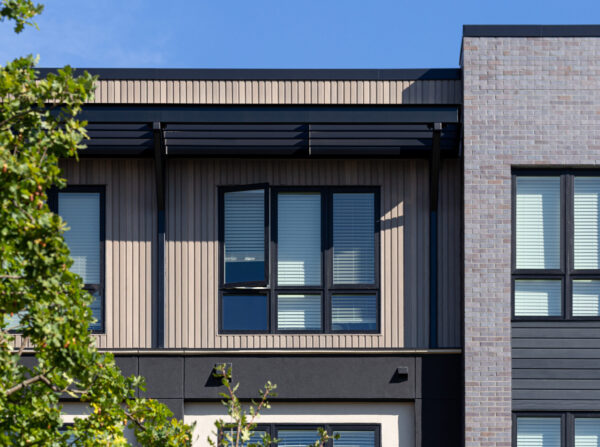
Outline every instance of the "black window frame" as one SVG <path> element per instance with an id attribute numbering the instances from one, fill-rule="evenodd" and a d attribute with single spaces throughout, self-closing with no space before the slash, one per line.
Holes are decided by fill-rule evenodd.
<path id="1" fill-rule="evenodd" d="M 219 334 L 381 334 L 380 261 L 380 186 L 287 186 L 263 184 L 249 185 L 219 186 L 219 302 Z M 321 198 L 321 286 L 281 286 L 277 284 L 277 240 L 278 236 L 277 201 L 278 193 L 319 193 Z M 266 200 L 265 209 L 268 213 L 265 223 L 267 234 L 267 249 L 265 264 L 268 268 L 266 284 L 248 283 L 226 284 L 224 278 L 224 198 L 225 192 L 262 188 L 266 188 L 265 195 Z M 337 285 L 333 284 L 333 195 L 337 193 L 372 193 L 374 200 L 373 214 L 374 222 L 374 284 Z M 267 294 L 268 306 L 268 331 L 227 330 L 223 329 L 223 295 L 256 294 Z M 368 330 L 332 330 L 332 298 L 333 294 L 361 295 L 370 294 L 375 296 L 377 309 L 376 318 L 376 329 Z M 277 314 L 278 294 L 319 294 L 321 298 L 321 328 L 310 330 L 285 330 L 277 328 Z"/>
<path id="2" fill-rule="evenodd" d="M 544 168 L 540 169 L 513 169 L 512 174 L 511 197 L 511 274 L 511 313 L 513 321 L 600 321 L 600 316 L 572 316 L 572 299 L 573 281 L 580 279 L 600 280 L 600 269 L 592 270 L 574 270 L 574 177 L 600 177 L 600 170 L 584 169 L 577 169 Z M 516 207 L 517 177 L 560 177 L 560 269 L 516 269 Z M 561 280 L 561 316 L 515 316 L 515 284 L 516 280 Z"/>
<path id="3" fill-rule="evenodd" d="M 61 189 L 53 188 L 48 191 L 48 205 L 51 211 L 58 215 L 58 193 L 100 193 L 100 199 L 100 284 L 84 284 L 84 289 L 92 294 L 96 293 L 99 297 L 101 301 L 101 320 L 99 329 L 90 329 L 90 333 L 95 334 L 104 334 L 106 331 L 106 297 L 105 293 L 106 257 L 106 248 L 105 250 L 106 240 L 105 234 L 106 228 L 106 185 L 69 185 Z"/>
<path id="4" fill-rule="evenodd" d="M 300 424 L 278 423 L 259 423 L 252 432 L 263 431 L 270 435 L 272 439 L 277 438 L 277 433 L 281 430 L 312 430 L 317 431 L 318 428 L 322 428 L 326 430 L 329 435 L 333 435 L 334 432 L 339 431 L 373 431 L 375 436 L 374 447 L 381 447 L 381 424 L 363 423 L 344 423 L 322 424 Z M 323 447 L 333 447 L 333 440 L 329 440 Z M 272 446 L 277 446 L 277 443 L 273 443 Z M 219 435 L 219 441 L 221 441 L 220 433 Z"/>
<path id="5" fill-rule="evenodd" d="M 580 411 L 519 411 L 512 414 L 512 443 L 513 447 L 517 447 L 517 422 L 518 418 L 525 418 L 529 417 L 534 418 L 559 418 L 561 421 L 561 447 L 575 447 L 575 419 L 592 418 L 600 419 L 600 412 Z"/>

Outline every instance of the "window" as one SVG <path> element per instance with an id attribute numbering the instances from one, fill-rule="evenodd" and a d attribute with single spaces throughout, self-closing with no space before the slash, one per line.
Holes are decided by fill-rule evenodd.
<path id="1" fill-rule="evenodd" d="M 286 333 L 379 332 L 379 189 L 374 187 L 307 187 L 299 188 L 252 185 L 245 187 L 222 187 L 220 191 L 221 286 L 220 329 L 223 333 Z"/>
<path id="2" fill-rule="evenodd" d="M 73 262 L 71 270 L 83 279 L 86 288 L 94 298 L 91 308 L 93 316 L 96 322 L 90 326 L 91 331 L 103 332 L 104 291 L 104 186 L 70 186 L 60 191 L 52 190 L 49 194 L 49 204 L 52 210 L 61 216 L 69 228 L 64 234 L 65 241 L 69 248 Z"/>
<path id="3" fill-rule="evenodd" d="M 599 319 L 600 313 L 600 172 L 574 171 L 542 171 L 520 172 L 513 176 L 513 247 L 513 314 L 515 319 Z"/>
<path id="4" fill-rule="evenodd" d="M 248 444 L 259 441 L 265 433 L 280 441 L 276 444 L 279 447 L 305 447 L 313 444 L 319 440 L 319 436 L 318 427 L 322 427 L 331 435 L 339 435 L 338 438 L 325 445 L 328 447 L 380 447 L 380 426 L 376 425 L 348 425 L 344 424 L 336 425 L 325 424 L 321 425 L 303 425 L 259 424 L 257 427 Z"/>
<path id="5" fill-rule="evenodd" d="M 528 414 L 524 413 L 516 415 L 513 421 L 513 445 L 517 447 L 600 447 L 600 414 L 588 413 L 546 413 Z"/>

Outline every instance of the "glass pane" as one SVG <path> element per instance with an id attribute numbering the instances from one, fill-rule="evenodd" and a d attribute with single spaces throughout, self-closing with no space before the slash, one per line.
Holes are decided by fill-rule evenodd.
<path id="1" fill-rule="evenodd" d="M 574 269 L 600 269 L 600 260 L 599 239 L 600 235 L 598 226 L 599 222 L 600 210 L 599 204 L 600 196 L 600 177 L 575 177 L 574 184 Z"/>
<path id="2" fill-rule="evenodd" d="M 230 330 L 263 331 L 268 330 L 268 316 L 267 295 L 223 295 L 222 300 L 222 326 L 223 330 Z"/>
<path id="3" fill-rule="evenodd" d="M 374 255 L 375 251 L 374 240 L 375 223 L 374 210 L 374 193 L 335 193 L 333 197 L 333 284 L 371 284 L 375 283 Z"/>
<path id="4" fill-rule="evenodd" d="M 516 216 L 516 268 L 521 269 L 560 269 L 560 177 L 517 177 Z"/>
<path id="5" fill-rule="evenodd" d="M 555 418 L 519 417 L 517 420 L 517 447 L 561 447 L 561 418 Z"/>
<path id="6" fill-rule="evenodd" d="M 561 316 L 562 281 L 558 280 L 515 280 L 515 316 Z"/>
<path id="7" fill-rule="evenodd" d="M 333 441 L 333 445 L 336 447 L 375 447 L 375 435 L 374 431 L 362 430 L 364 431 L 337 431 L 333 434 L 339 434 L 339 438 Z"/>
<path id="8" fill-rule="evenodd" d="M 575 447 L 600 447 L 600 418 L 575 418 Z"/>
<path id="9" fill-rule="evenodd" d="M 314 444 L 319 438 L 319 433 L 315 430 L 279 430 L 276 437 L 279 439 L 278 447 L 306 447 L 311 444 Z"/>
<path id="10" fill-rule="evenodd" d="M 224 194 L 224 240 L 225 274 L 225 283 L 254 282 L 265 281 L 265 228 L 264 189 L 229 192 Z"/>
<path id="11" fill-rule="evenodd" d="M 572 285 L 573 285 L 572 312 L 573 316 L 585 316 L 596 317 L 600 316 L 600 280 L 573 280 Z"/>
<path id="12" fill-rule="evenodd" d="M 100 284 L 100 193 L 66 193 L 58 193 L 58 213 L 70 228 L 63 234 L 74 262 L 70 270 L 81 276 L 85 284 Z"/>
<path id="13" fill-rule="evenodd" d="M 321 330 L 321 310 L 322 308 L 320 295 L 292 294 L 280 295 L 278 297 L 277 307 L 278 319 L 278 328 L 284 330 Z"/>
<path id="14" fill-rule="evenodd" d="M 243 447 L 248 446 L 254 444 L 258 444 L 262 442 L 263 437 L 267 432 L 258 430 L 253 432 L 250 437 L 246 442 L 241 442 L 240 446 Z M 225 430 L 223 437 L 223 440 L 227 443 L 228 439 L 227 435 L 231 435 L 232 439 L 235 439 L 237 430 L 233 430 L 229 431 Z M 230 445 L 235 445 L 234 443 Z"/>
<path id="15" fill-rule="evenodd" d="M 94 292 L 90 292 L 95 300 L 91 304 L 92 315 L 96 322 L 91 324 L 90 327 L 91 330 L 98 330 L 96 331 L 102 330 L 103 325 L 102 314 L 103 314 L 102 309 L 102 300 L 99 294 Z"/>
<path id="16" fill-rule="evenodd" d="M 377 297 L 373 294 L 368 295 L 332 295 L 332 330 L 377 330 Z"/>
<path id="17" fill-rule="evenodd" d="M 279 193 L 278 198 L 278 222 L 277 259 L 278 275 L 277 280 L 279 285 L 321 285 L 321 197 L 319 193 Z"/>
<path id="18" fill-rule="evenodd" d="M 25 311 L 19 311 L 21 312 L 13 313 L 12 316 L 9 314 L 5 314 L 5 321 L 6 327 L 5 325 L 6 330 L 14 331 L 18 331 L 20 328 L 21 321 L 21 317 L 23 316 Z"/>

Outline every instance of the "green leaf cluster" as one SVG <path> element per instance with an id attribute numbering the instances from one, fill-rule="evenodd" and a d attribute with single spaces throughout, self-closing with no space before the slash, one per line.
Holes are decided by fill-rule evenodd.
<path id="1" fill-rule="evenodd" d="M 92 297 L 83 288 L 82 278 L 70 271 L 72 260 L 63 236 L 66 226 L 60 217 L 49 210 L 46 191 L 66 185 L 59 167 L 59 158 L 77 157 L 77 151 L 85 148 L 86 123 L 75 119 L 84 104 L 92 99 L 95 79 L 87 73 L 75 78 L 72 69 L 68 66 L 39 80 L 34 56 L 27 56 L 15 60 L 0 68 L 0 445 L 29 446 L 59 446 L 72 444 L 84 446 L 126 445 L 125 427 L 133 429 L 139 443 L 148 446 L 170 446 L 191 445 L 191 427 L 173 418 L 167 407 L 154 400 L 137 398 L 138 392 L 145 385 L 140 377 L 122 377 L 111 354 L 99 352 L 88 329 L 93 320 L 90 308 Z M 42 8 L 28 0 L 1 0 L 0 19 L 15 21 L 15 31 L 19 33 Z M 86 403 L 91 411 L 88 417 L 79 419 L 65 431 L 61 419 L 61 397 L 67 397 Z M 26 366 L 22 360 L 24 354 L 34 354 L 35 366 Z M 19 315 L 17 327 L 9 325 L 10 317 Z M 14 332 L 19 332 L 19 345 Z"/>

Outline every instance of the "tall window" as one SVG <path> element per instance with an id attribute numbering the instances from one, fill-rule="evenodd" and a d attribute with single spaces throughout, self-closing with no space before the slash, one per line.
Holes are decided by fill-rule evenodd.
<path id="1" fill-rule="evenodd" d="M 221 332 L 377 332 L 379 327 L 378 268 L 378 189 L 371 187 L 355 188 L 327 187 L 293 188 L 260 186 L 221 188 L 221 314 Z"/>
<path id="2" fill-rule="evenodd" d="M 594 413 L 541 413 L 529 415 L 523 413 L 515 416 L 513 427 L 516 447 L 600 447 L 600 414 Z"/>
<path id="3" fill-rule="evenodd" d="M 600 318 L 600 173 L 578 171 L 558 172 L 553 170 L 519 174 L 513 177 L 514 196 L 513 205 L 514 240 L 513 261 L 514 317 L 518 319 L 575 319 Z"/>
<path id="4" fill-rule="evenodd" d="M 92 186 L 70 186 L 65 189 L 58 191 L 52 191 L 49 195 L 49 203 L 52 209 L 59 214 L 66 223 L 68 229 L 64 234 L 65 241 L 68 245 L 73 262 L 71 271 L 81 276 L 86 288 L 94 298 L 91 307 L 93 316 L 96 322 L 91 325 L 90 329 L 97 332 L 103 331 L 104 325 L 104 221 L 104 187 Z"/>

